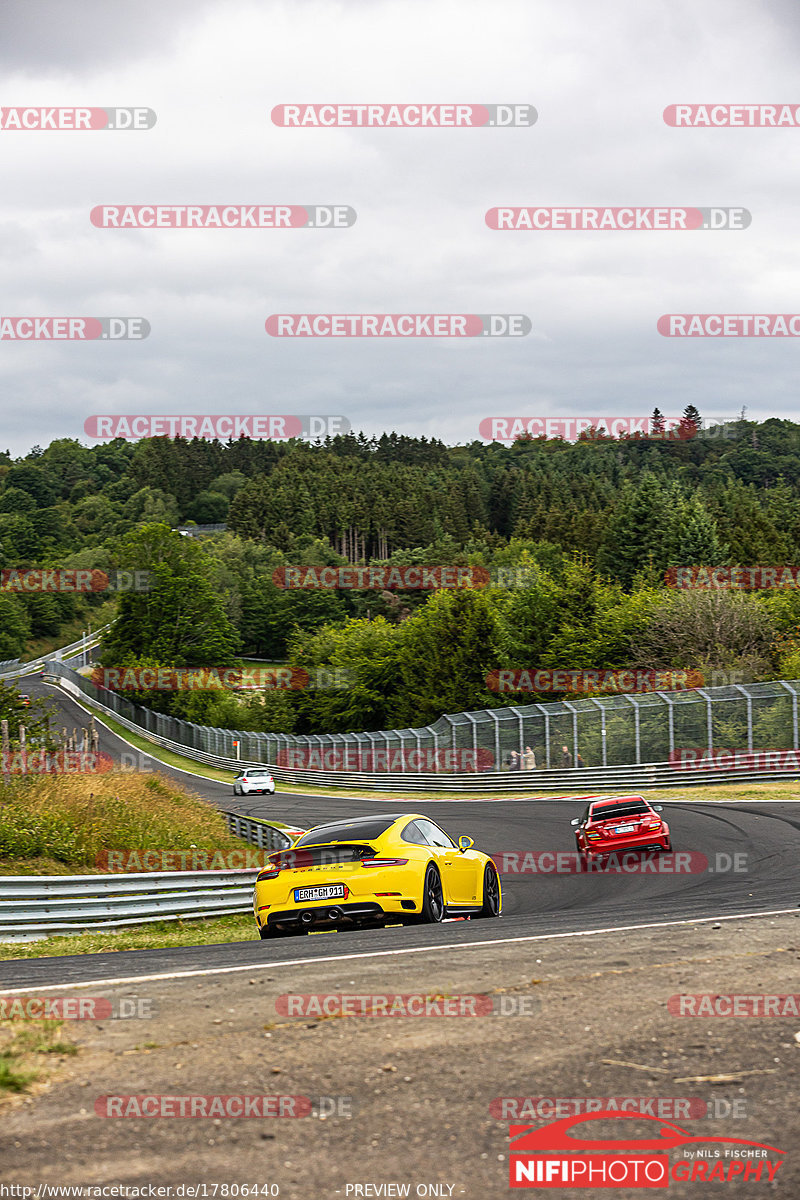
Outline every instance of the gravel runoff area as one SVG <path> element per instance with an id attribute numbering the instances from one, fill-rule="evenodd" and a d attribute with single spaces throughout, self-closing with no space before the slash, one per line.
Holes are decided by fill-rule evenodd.
<path id="1" fill-rule="evenodd" d="M 773 1181 L 737 1182 L 734 1194 L 800 1196 L 799 1016 L 677 1016 L 668 1009 L 669 996 L 684 993 L 787 994 L 797 987 L 800 933 L 797 916 L 786 915 L 585 936 L 521 940 L 506 944 L 245 968 L 234 972 L 67 991 L 71 997 L 106 997 L 141 1017 L 67 1022 L 64 1033 L 81 1047 L 40 1093 L 0 1101 L 0 1180 L 6 1184 L 172 1186 L 171 1196 L 191 1195 L 186 1185 L 206 1184 L 195 1196 L 233 1197 L 235 1183 L 289 1200 L 410 1195 L 481 1198 L 509 1196 L 509 1129 L 493 1102 L 505 1097 L 630 1097 L 652 1102 L 645 1110 L 683 1126 L 697 1136 L 725 1136 L 763 1142 L 787 1151 Z M 96 1115 L 95 1100 L 106 1095 L 273 1095 L 310 1097 L 311 1113 L 303 1118 L 107 1118 Z M 475 1016 L 325 1016 L 312 1008 L 291 1017 L 277 997 L 292 994 L 390 994 L 449 996 L 451 1007 L 470 1009 L 458 996 L 490 994 L 494 1012 Z M 727 1184 L 672 1180 L 667 1195 L 703 1199 L 726 1192 Z M 564 1189 L 553 1195 L 639 1197 L 639 1189 Z M 287 939 L 280 958 L 303 957 L 303 940 Z M 392 930 L 376 933 L 372 952 L 391 950 Z M 624 1132 L 652 1138 L 654 1125 L 641 1119 Z M 527 1110 L 518 1119 L 541 1125 L 554 1114 Z M 346 935 L 329 935 L 332 956 L 347 951 Z M 621 1122 L 603 1125 L 603 1136 L 620 1137 Z M 670 1106 L 673 1099 L 696 1101 L 691 1110 Z M 697 1117 L 699 1099 L 709 1115 Z M 688 1152 L 673 1150 L 672 1163 Z"/>

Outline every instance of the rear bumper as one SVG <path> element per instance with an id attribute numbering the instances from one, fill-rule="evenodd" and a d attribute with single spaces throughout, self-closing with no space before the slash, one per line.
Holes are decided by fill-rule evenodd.
<path id="1" fill-rule="evenodd" d="M 584 852 L 591 857 L 597 857 L 615 854 L 635 852 L 657 852 L 666 851 L 669 843 L 669 834 L 664 834 L 659 836 L 632 840 L 622 839 L 613 842 L 609 840 L 590 842 L 586 845 Z"/>
<path id="2" fill-rule="evenodd" d="M 279 926 L 287 928 L 303 927 L 308 929 L 344 927 L 365 923 L 382 922 L 389 914 L 375 901 L 362 901 L 338 904 L 332 901 L 323 903 L 316 902 L 305 907 L 300 906 L 288 910 L 269 912 L 266 923 L 267 927 Z"/>

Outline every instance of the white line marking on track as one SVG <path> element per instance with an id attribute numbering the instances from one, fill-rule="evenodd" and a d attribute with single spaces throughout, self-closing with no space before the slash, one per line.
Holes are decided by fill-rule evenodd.
<path id="1" fill-rule="evenodd" d="M 730 915 L 657 922 L 580 931 L 491 939 L 471 942 L 353 953 L 257 963 L 236 966 L 130 976 L 116 979 L 97 979 L 74 983 L 55 984 L 5 989 L 0 984 L 0 994 L 7 995 L 78 988 L 123 986 L 137 983 L 249 972 L 298 965 L 309 965 L 328 962 L 350 962 L 361 959 L 423 953 L 434 953 L 444 950 L 460 950 L 527 942 L 534 942 L 635 931 L 641 929 L 648 929 L 770 917 L 789 914 L 798 915 L 798 908 L 750 912 Z"/>

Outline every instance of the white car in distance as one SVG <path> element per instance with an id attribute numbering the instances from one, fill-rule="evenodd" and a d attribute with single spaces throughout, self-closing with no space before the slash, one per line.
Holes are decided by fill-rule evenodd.
<path id="1" fill-rule="evenodd" d="M 248 769 L 239 773 L 235 778 L 233 785 L 233 795 L 246 795 L 254 793 L 266 793 L 274 795 L 276 789 L 274 779 L 267 770 Z"/>

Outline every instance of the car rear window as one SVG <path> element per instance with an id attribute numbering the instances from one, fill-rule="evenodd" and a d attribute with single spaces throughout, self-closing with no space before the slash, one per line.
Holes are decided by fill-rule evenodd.
<path id="1" fill-rule="evenodd" d="M 270 862 L 282 869 L 291 869 L 304 867 L 342 864 L 356 862 L 364 858 L 371 858 L 376 854 L 373 847 L 361 845 L 338 845 L 332 846 L 312 847 L 282 851 L 270 855 Z"/>
<path id="2" fill-rule="evenodd" d="M 334 842 L 345 842 L 349 840 L 361 840 L 366 841 L 380 837 L 397 819 L 396 815 L 388 818 L 381 818 L 352 822 L 344 822 L 320 827 L 305 834 L 296 842 L 295 846 L 326 844 Z"/>
<path id="3" fill-rule="evenodd" d="M 625 804 L 604 806 L 596 806 L 592 809 L 591 820 L 600 820 L 646 814 L 650 813 L 650 807 L 642 801 Z"/>

